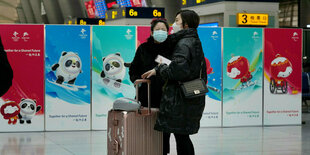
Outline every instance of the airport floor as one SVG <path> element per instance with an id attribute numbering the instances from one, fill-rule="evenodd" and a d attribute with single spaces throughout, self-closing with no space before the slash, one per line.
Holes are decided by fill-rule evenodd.
<path id="1" fill-rule="evenodd" d="M 198 134 L 191 136 L 195 149 L 196 155 L 302 155 L 310 155 L 310 113 L 303 113 L 303 119 L 307 123 L 299 126 L 256 127 L 221 128 L 201 128 Z M 82 155 L 107 155 L 107 135 L 106 131 L 79 131 L 77 132 L 37 132 L 15 133 L 0 133 L 0 155 Z M 171 136 L 171 155 L 176 155 L 176 150 L 174 138 L 175 137 Z"/>

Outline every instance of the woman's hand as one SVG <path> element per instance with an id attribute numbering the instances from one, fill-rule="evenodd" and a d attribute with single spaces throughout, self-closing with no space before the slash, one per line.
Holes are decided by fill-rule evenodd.
<path id="1" fill-rule="evenodd" d="M 141 78 L 146 79 L 144 78 L 149 78 L 154 75 L 156 75 L 156 73 L 155 69 L 151 69 L 153 70 L 150 70 L 145 73 L 141 75 Z"/>

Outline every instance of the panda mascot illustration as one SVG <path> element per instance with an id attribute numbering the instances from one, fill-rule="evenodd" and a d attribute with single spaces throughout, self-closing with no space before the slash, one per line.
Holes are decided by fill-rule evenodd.
<path id="1" fill-rule="evenodd" d="M 68 52 L 64 52 L 66 51 L 62 52 L 62 53 L 58 63 L 53 65 L 51 69 L 54 71 L 56 71 L 56 76 L 57 78 L 56 83 L 61 84 L 64 82 L 66 82 L 69 84 L 74 84 L 75 81 L 77 77 L 80 73 L 82 73 L 81 69 L 82 67 L 82 63 L 80 57 L 76 54 L 78 53 Z"/>
<path id="2" fill-rule="evenodd" d="M 129 67 L 130 64 L 128 63 L 124 63 L 124 61 L 119 52 L 114 54 L 111 54 L 103 58 L 103 69 L 101 73 L 101 77 L 103 78 L 103 82 L 106 84 L 107 84 L 111 81 L 109 80 L 113 80 L 115 81 L 114 84 L 115 87 L 120 88 L 122 80 L 124 79 L 126 71 L 126 68 L 124 67 Z"/>
<path id="3" fill-rule="evenodd" d="M 41 108 L 41 106 L 36 106 L 36 100 L 28 99 L 24 99 L 22 98 L 20 103 L 19 104 L 19 105 L 21 109 L 19 114 L 18 115 L 18 116 L 20 120 L 20 124 L 23 124 L 26 120 L 27 124 L 29 124 L 31 123 L 31 120 L 35 115 Z"/>

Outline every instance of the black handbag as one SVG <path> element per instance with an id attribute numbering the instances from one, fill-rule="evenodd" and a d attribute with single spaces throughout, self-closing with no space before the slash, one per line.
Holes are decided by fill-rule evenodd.
<path id="1" fill-rule="evenodd" d="M 187 98 L 193 98 L 203 96 L 208 92 L 208 89 L 206 85 L 204 80 L 201 78 L 202 72 L 202 66 L 201 64 L 200 77 L 198 78 L 190 81 L 184 82 L 179 82 L 181 89 L 186 99 Z"/>

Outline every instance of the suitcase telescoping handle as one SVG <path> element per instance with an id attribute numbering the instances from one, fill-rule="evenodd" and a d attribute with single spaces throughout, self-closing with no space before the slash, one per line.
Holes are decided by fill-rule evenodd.
<path id="1" fill-rule="evenodd" d="M 114 141 L 113 148 L 114 146 L 113 151 L 116 153 L 114 154 L 118 154 L 119 150 L 119 144 L 117 140 L 115 138 Z M 116 133 L 116 132 L 115 131 L 115 133 Z"/>
<path id="2" fill-rule="evenodd" d="M 139 94 L 138 91 L 140 82 L 141 83 L 147 83 L 148 87 L 148 111 L 147 115 L 150 115 L 151 113 L 151 99 L 150 90 L 151 90 L 150 88 L 151 80 L 147 79 L 137 79 L 134 83 L 136 90 L 136 99 L 138 103 L 138 98 Z"/>

